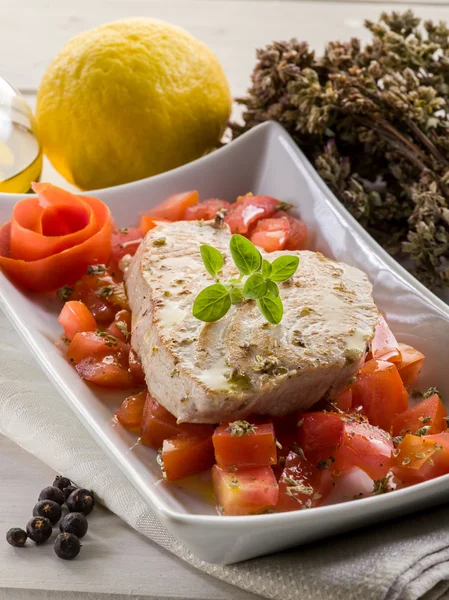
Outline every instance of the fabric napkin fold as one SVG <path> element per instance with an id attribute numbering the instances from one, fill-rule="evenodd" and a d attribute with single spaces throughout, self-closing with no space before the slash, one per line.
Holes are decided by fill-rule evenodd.
<path id="1" fill-rule="evenodd" d="M 166 530 L 133 487 L 92 438 L 46 377 L 4 315 L 0 313 L 0 432 L 42 460 L 58 472 L 63 473 L 84 487 L 91 488 L 105 505 L 139 532 L 202 571 L 266 598 L 281 600 L 431 600 L 449 599 L 449 507 L 439 507 L 398 520 L 368 528 L 292 550 L 229 566 L 211 565 L 200 560 Z"/>

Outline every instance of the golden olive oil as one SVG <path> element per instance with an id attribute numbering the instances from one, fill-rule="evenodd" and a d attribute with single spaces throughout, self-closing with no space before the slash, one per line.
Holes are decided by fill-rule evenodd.
<path id="1" fill-rule="evenodd" d="M 38 140 L 34 132 L 34 122 L 31 110 L 23 97 L 11 86 L 4 80 L 0 78 L 0 192 L 7 193 L 24 193 L 29 190 L 33 181 L 38 181 L 40 177 L 42 168 L 42 151 Z"/>

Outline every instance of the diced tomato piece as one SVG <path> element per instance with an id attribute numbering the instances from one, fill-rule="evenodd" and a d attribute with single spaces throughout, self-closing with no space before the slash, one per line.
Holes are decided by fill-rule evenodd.
<path id="1" fill-rule="evenodd" d="M 125 292 L 123 283 L 117 281 L 112 277 L 108 271 L 103 270 L 95 273 L 86 274 L 76 283 L 70 296 L 70 300 L 80 300 L 86 304 L 98 322 L 105 323 L 110 323 L 113 319 L 118 309 L 124 309 L 129 310 L 129 303 Z"/>
<path id="2" fill-rule="evenodd" d="M 337 448 L 342 442 L 345 424 L 340 415 L 336 413 L 326 412 L 311 412 L 298 415 L 298 435 L 297 439 L 299 447 L 303 450 L 306 458 L 315 466 L 322 460 L 326 460 L 333 456 Z"/>
<path id="3" fill-rule="evenodd" d="M 423 354 L 414 348 L 403 343 L 399 343 L 399 347 L 402 359 L 400 364 L 398 365 L 399 373 L 405 386 L 408 387 L 412 386 L 416 381 L 421 370 L 425 358 Z"/>
<path id="4" fill-rule="evenodd" d="M 136 429 L 140 428 L 142 420 L 144 407 L 147 394 L 146 389 L 138 394 L 127 397 L 122 403 L 115 415 L 116 419 L 127 429 Z"/>
<path id="5" fill-rule="evenodd" d="M 355 381 L 351 386 L 353 398 L 353 407 L 362 406 L 365 414 L 372 425 L 378 426 L 389 432 L 396 415 L 406 410 L 408 406 L 408 394 L 403 384 L 397 368 L 394 364 L 384 361 L 373 359 L 366 362 L 360 370 Z"/>
<path id="6" fill-rule="evenodd" d="M 93 356 L 99 360 L 109 355 L 114 354 L 119 355 L 122 361 L 128 356 L 129 349 L 128 345 L 107 334 L 101 334 L 94 332 L 80 332 L 75 335 L 69 346 L 67 353 L 67 359 L 72 363 L 76 365 L 82 360 Z"/>
<path id="7" fill-rule="evenodd" d="M 347 388 L 336 397 L 333 403 L 336 407 L 344 412 L 349 412 L 352 407 L 352 388 Z"/>
<path id="8" fill-rule="evenodd" d="M 380 479 L 390 471 L 392 455 L 394 447 L 390 435 L 378 428 L 373 426 L 366 422 L 359 422 L 352 416 L 344 417 L 344 432 L 342 441 L 340 445 L 332 455 L 335 460 L 331 467 L 335 471 L 343 471 L 354 467 L 358 467 L 366 473 L 373 479 Z"/>
<path id="9" fill-rule="evenodd" d="M 148 394 L 145 405 L 142 423 L 141 440 L 142 444 L 150 446 L 156 449 L 160 448 L 164 440 L 176 437 L 178 434 L 183 433 L 199 437 L 211 437 L 214 429 L 212 425 L 188 424 L 189 423 L 177 424 L 176 418 L 153 398 Z"/>
<path id="10" fill-rule="evenodd" d="M 290 230 L 290 226 L 288 220 L 285 218 L 271 218 L 267 219 L 263 219 L 258 221 L 256 226 L 250 236 L 252 243 L 264 249 L 265 251 L 270 252 L 282 250 L 286 247 L 286 245 Z"/>
<path id="11" fill-rule="evenodd" d="M 393 422 L 392 435 L 396 436 L 408 433 L 413 434 L 424 427 L 428 427 L 427 434 L 437 434 L 447 429 L 447 423 L 445 419 L 447 412 L 438 394 L 433 395 L 419 402 L 414 406 L 396 416 Z"/>
<path id="12" fill-rule="evenodd" d="M 112 232 L 112 245 L 111 262 L 117 266 L 121 259 L 127 254 L 133 256 L 136 252 L 143 238 L 142 231 L 138 228 L 125 228 L 121 229 L 117 229 Z"/>
<path id="13" fill-rule="evenodd" d="M 227 211 L 231 205 L 229 202 L 214 198 L 212 199 L 208 199 L 186 209 L 182 220 L 210 220 L 215 219 L 216 213 L 224 209 Z"/>
<path id="14" fill-rule="evenodd" d="M 201 435 L 182 433 L 177 436 L 163 441 L 162 450 L 162 459 L 164 466 L 164 476 L 168 481 L 172 481 L 196 474 L 211 468 L 214 463 L 214 453 L 212 441 L 210 435 Z"/>
<path id="15" fill-rule="evenodd" d="M 374 337 L 371 343 L 371 348 L 372 358 L 395 363 L 401 363 L 401 353 L 398 342 L 382 314 L 379 314 L 375 329 Z"/>
<path id="16" fill-rule="evenodd" d="M 197 190 L 193 190 L 177 194 L 171 196 L 155 207 L 145 212 L 144 215 L 157 220 L 160 219 L 166 219 L 170 221 L 178 221 L 183 219 L 186 209 L 199 203 L 199 196 Z"/>
<path id="17" fill-rule="evenodd" d="M 252 224 L 261 219 L 269 218 L 274 215 L 276 209 L 280 204 L 279 200 L 266 196 L 245 196 L 240 201 L 231 205 L 224 221 L 229 225 L 232 233 L 246 234 Z"/>
<path id="18" fill-rule="evenodd" d="M 64 329 L 65 336 L 71 341 L 77 332 L 94 331 L 97 329 L 97 324 L 95 318 L 85 304 L 79 301 L 69 301 L 64 304 L 64 306 L 58 318 L 58 321 Z"/>
<path id="19" fill-rule="evenodd" d="M 115 354 L 111 354 L 100 358 L 92 356 L 83 359 L 76 364 L 75 368 L 80 377 L 90 382 L 103 387 L 122 389 L 129 388 L 134 385 L 133 379 L 126 363 L 121 357 Z"/>
<path id="20" fill-rule="evenodd" d="M 270 465 L 276 464 L 277 460 L 276 455 L 276 442 L 274 428 L 271 423 L 256 425 L 252 425 L 245 421 L 236 421 L 238 422 L 222 425 L 216 428 L 212 438 L 215 451 L 216 462 L 221 467 L 229 467 L 233 466 L 244 467 Z M 246 430 L 239 427 L 239 423 L 246 424 Z"/>
<path id="21" fill-rule="evenodd" d="M 120 340 L 124 342 L 128 342 L 130 336 L 131 328 L 131 313 L 127 310 L 121 310 L 116 313 L 113 323 L 112 323 L 107 330 L 108 333 Z"/>
<path id="22" fill-rule="evenodd" d="M 129 368 L 134 380 L 137 385 L 145 384 L 145 376 L 140 359 L 139 358 L 135 351 L 132 348 L 129 353 Z"/>
<path id="23" fill-rule="evenodd" d="M 264 466 L 242 469 L 236 471 L 227 469 L 214 465 L 212 469 L 212 479 L 213 487 L 219 509 L 224 515 L 241 515 L 258 514 L 276 506 L 278 498 L 278 486 L 271 467 Z"/>
<path id="24" fill-rule="evenodd" d="M 449 432 L 443 432 L 438 434 L 425 436 L 416 436 L 407 434 L 397 447 L 398 453 L 393 459 L 393 466 L 392 470 L 395 476 L 404 483 L 416 483 L 428 480 L 449 473 Z"/>
<path id="25" fill-rule="evenodd" d="M 287 458 L 285 466 L 279 481 L 279 496 L 277 508 L 280 512 L 298 510 L 304 508 L 309 508 L 319 506 L 329 494 L 332 488 L 332 476 L 330 470 L 326 469 L 319 469 L 312 465 L 311 463 L 294 452 L 290 452 Z"/>
<path id="26" fill-rule="evenodd" d="M 154 219 L 150 217 L 143 215 L 140 220 L 139 229 L 143 235 L 157 226 L 164 223 L 172 222 L 166 219 Z"/>
<path id="27" fill-rule="evenodd" d="M 290 226 L 290 230 L 285 247 L 286 250 L 302 250 L 306 247 L 308 232 L 307 225 L 302 221 L 292 216 L 284 211 L 278 211 L 276 214 L 276 218 L 287 218 Z"/>

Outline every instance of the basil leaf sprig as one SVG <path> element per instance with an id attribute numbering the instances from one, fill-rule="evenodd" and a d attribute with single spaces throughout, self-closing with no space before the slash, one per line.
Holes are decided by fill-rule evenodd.
<path id="1" fill-rule="evenodd" d="M 230 248 L 232 258 L 240 274 L 239 278 L 233 278 L 226 282 L 221 282 L 219 276 L 224 263 L 224 257 L 217 249 L 209 245 L 202 245 L 200 249 L 202 260 L 207 271 L 217 282 L 202 290 L 195 299 L 193 307 L 193 316 L 204 322 L 214 322 L 220 319 L 228 312 L 232 305 L 247 300 L 254 300 L 265 319 L 272 324 L 277 324 L 281 322 L 283 315 L 283 306 L 277 283 L 290 279 L 297 270 L 299 263 L 299 257 L 292 255 L 280 256 L 271 263 L 262 257 L 258 249 L 248 239 L 240 235 L 236 234 L 231 237 Z"/>

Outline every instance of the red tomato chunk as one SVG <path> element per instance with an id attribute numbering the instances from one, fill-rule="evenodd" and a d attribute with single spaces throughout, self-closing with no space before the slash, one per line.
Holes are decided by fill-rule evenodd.
<path id="1" fill-rule="evenodd" d="M 407 433 L 414 434 L 418 431 L 427 428 L 424 432 L 427 434 L 437 434 L 447 429 L 447 423 L 445 419 L 447 412 L 437 393 L 421 401 L 414 406 L 396 416 L 393 422 L 392 434 L 395 436 L 402 435 Z"/>
<path id="2" fill-rule="evenodd" d="M 298 444 L 303 451 L 307 459 L 315 466 L 322 460 L 327 460 L 334 455 L 337 448 L 341 443 L 345 425 L 339 414 L 328 412 L 312 412 L 298 415 Z"/>
<path id="3" fill-rule="evenodd" d="M 145 216 L 148 216 L 156 220 L 161 219 L 165 219 L 171 221 L 178 221 L 183 219 L 186 209 L 199 203 L 199 196 L 196 190 L 189 191 L 180 193 L 171 196 L 151 210 L 145 212 Z"/>
<path id="4" fill-rule="evenodd" d="M 232 204 L 224 221 L 229 225 L 232 233 L 246 234 L 251 226 L 259 220 L 268 218 L 274 215 L 276 209 L 280 204 L 279 200 L 265 196 L 248 196 L 240 198 L 236 203 Z"/>
<path id="5" fill-rule="evenodd" d="M 215 431 L 212 438 L 215 451 L 216 462 L 221 467 L 231 467 L 233 466 L 244 467 L 270 465 L 276 464 L 277 460 L 276 453 L 276 442 L 274 428 L 272 424 L 251 425 L 245 421 L 237 422 L 219 426 Z M 248 427 L 246 431 L 239 428 L 238 423 L 246 423 Z M 243 431 L 243 434 L 238 433 Z"/>
<path id="6" fill-rule="evenodd" d="M 85 304 L 79 301 L 71 301 L 66 302 L 58 318 L 58 321 L 64 329 L 65 336 L 71 341 L 78 332 L 95 331 L 97 328 L 97 324 L 95 318 Z"/>
<path id="7" fill-rule="evenodd" d="M 250 237 L 251 241 L 253 244 L 262 248 L 267 252 L 271 252 L 275 251 L 284 250 L 286 246 L 290 231 L 290 226 L 288 220 L 285 218 L 270 218 L 268 219 L 263 219 L 258 221 L 256 226 Z"/>
<path id="8" fill-rule="evenodd" d="M 214 453 L 212 441 L 210 435 L 203 435 L 182 433 L 177 436 L 163 441 L 162 450 L 162 459 L 164 466 L 164 476 L 168 481 L 172 481 L 196 474 L 211 468 L 214 463 Z"/>
<path id="9" fill-rule="evenodd" d="M 418 483 L 424 481 L 449 473 L 449 432 L 443 432 L 438 434 L 425 436 L 424 437 L 407 434 L 397 448 L 398 452 L 393 461 L 393 466 L 392 470 L 397 479 L 406 484 Z"/>
<path id="10" fill-rule="evenodd" d="M 80 377 L 90 382 L 103 387 L 122 389 L 130 388 L 134 385 L 134 381 L 128 369 L 127 360 L 121 360 L 119 356 L 111 354 L 102 358 L 97 358 L 93 356 L 81 360 L 75 367 Z"/>
<path id="11" fill-rule="evenodd" d="M 339 446 L 333 455 L 335 461 L 331 467 L 335 472 L 342 471 L 357 467 L 364 471 L 367 475 L 373 479 L 380 479 L 388 473 L 391 467 L 391 461 L 394 448 L 391 438 L 387 433 L 378 428 L 373 426 L 366 422 L 360 422 L 352 420 L 353 416 L 343 417 L 345 420 L 343 437 Z"/>
<path id="12" fill-rule="evenodd" d="M 310 508 L 318 506 L 326 499 L 332 488 L 333 484 L 331 472 L 327 469 L 319 469 L 312 465 L 311 463 L 294 452 L 290 452 L 287 458 L 285 466 L 279 481 L 279 497 L 277 506 L 277 510 L 281 512 L 297 510 L 304 508 Z"/>
<path id="13" fill-rule="evenodd" d="M 145 376 L 140 359 L 132 348 L 129 353 L 129 365 L 130 371 L 133 377 L 133 378 L 137 385 L 142 385 L 146 383 Z"/>
<path id="14" fill-rule="evenodd" d="M 280 218 L 284 217 L 288 220 L 290 227 L 289 233 L 285 247 L 286 250 L 301 250 L 306 247 L 308 232 L 307 225 L 302 221 L 283 211 L 276 212 L 276 217 Z"/>
<path id="15" fill-rule="evenodd" d="M 214 465 L 212 469 L 212 480 L 214 492 L 220 510 L 225 516 L 259 514 L 275 507 L 278 500 L 279 489 L 271 467 L 264 466 L 235 470 L 230 470 Z"/>
<path id="16" fill-rule="evenodd" d="M 401 354 L 398 343 L 388 324 L 382 314 L 379 314 L 375 330 L 374 337 L 371 343 L 371 348 L 372 358 L 397 363 L 401 363 Z"/>
<path id="17" fill-rule="evenodd" d="M 115 415 L 117 420 L 127 429 L 136 429 L 140 428 L 142 420 L 147 391 L 145 390 L 138 394 L 130 396 L 124 400 Z"/>
<path id="18" fill-rule="evenodd" d="M 406 410 L 408 406 L 408 394 L 403 384 L 396 366 L 386 361 L 372 359 L 366 362 L 358 373 L 355 383 L 351 386 L 353 398 L 353 407 L 361 406 L 370 423 L 389 432 L 396 415 Z"/>
<path id="19" fill-rule="evenodd" d="M 414 348 L 405 344 L 399 343 L 399 348 L 401 352 L 401 363 L 398 365 L 399 373 L 405 386 L 409 387 L 415 384 L 422 367 L 425 358 L 423 354 Z"/>
<path id="20" fill-rule="evenodd" d="M 84 359 L 93 356 L 97 358 L 102 358 L 108 355 L 115 354 L 123 358 L 127 356 L 129 351 L 128 345 L 107 334 L 103 334 L 95 332 L 80 332 L 75 335 L 68 349 L 67 355 L 67 359 L 75 365 Z"/>
<path id="21" fill-rule="evenodd" d="M 108 328 L 107 332 L 118 339 L 124 342 L 128 342 L 130 337 L 131 329 L 131 313 L 127 310 L 119 310 L 115 316 L 112 324 Z"/>
<path id="22" fill-rule="evenodd" d="M 231 206 L 230 202 L 214 198 L 212 199 L 208 199 L 186 209 L 183 218 L 185 220 L 213 220 L 218 212 L 224 209 L 224 210 L 228 211 Z"/>
<path id="23" fill-rule="evenodd" d="M 165 439 L 173 438 L 181 433 L 185 433 L 202 437 L 211 437 L 213 432 L 213 425 L 177 424 L 176 418 L 153 398 L 148 393 L 143 414 L 141 436 L 141 442 L 156 449 L 161 447 Z"/>
<path id="24" fill-rule="evenodd" d="M 135 254 L 143 238 L 142 231 L 138 228 L 124 228 L 115 230 L 112 233 L 112 245 L 111 262 L 114 264 L 115 268 L 123 257 L 128 254 L 132 256 Z"/>

